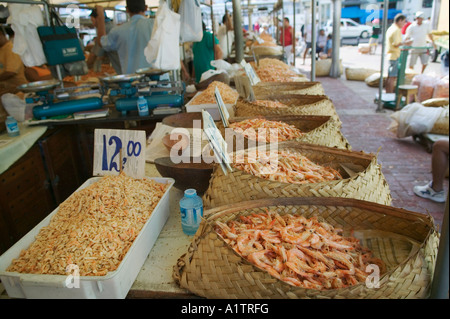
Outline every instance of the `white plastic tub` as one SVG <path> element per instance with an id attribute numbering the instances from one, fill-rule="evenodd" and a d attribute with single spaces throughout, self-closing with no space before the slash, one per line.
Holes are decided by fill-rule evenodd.
<path id="1" fill-rule="evenodd" d="M 35 239 L 41 228 L 48 225 L 53 215 L 57 212 L 57 208 L 13 246 L 0 257 L 0 278 L 10 298 L 55 298 L 99 298 L 125 298 L 166 222 L 170 213 L 169 204 L 169 192 L 174 183 L 172 178 L 150 178 L 160 183 L 169 184 L 169 186 L 164 194 L 117 269 L 104 276 L 80 276 L 78 288 L 74 285 L 78 282 L 71 280 L 67 275 L 51 275 L 25 274 L 14 272 L 5 272 L 13 259 L 18 257 L 21 251 L 28 248 Z M 98 181 L 101 177 L 95 177 L 87 180 L 77 191 L 82 189 Z"/>
<path id="2" fill-rule="evenodd" d="M 189 103 L 188 102 L 185 106 L 186 108 L 186 112 L 200 112 L 204 109 L 206 111 L 210 114 L 214 121 L 220 121 L 221 119 L 218 106 L 216 103 L 212 104 L 191 104 L 190 102 L 192 101 L 200 94 L 203 92 L 201 91 L 200 91 L 193 97 Z M 230 118 L 235 116 L 234 115 L 234 105 L 236 104 L 237 100 L 237 98 L 234 104 L 225 104 L 225 105 L 230 116 Z"/>

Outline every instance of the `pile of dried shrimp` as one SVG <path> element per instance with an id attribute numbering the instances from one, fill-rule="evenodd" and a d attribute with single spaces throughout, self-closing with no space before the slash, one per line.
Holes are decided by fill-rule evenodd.
<path id="1" fill-rule="evenodd" d="M 287 105 L 275 100 L 256 100 L 249 103 L 256 106 L 264 107 L 273 108 L 285 108 L 289 107 Z"/>
<path id="2" fill-rule="evenodd" d="M 280 150 L 278 151 L 238 152 L 235 154 L 234 167 L 244 171 L 255 176 L 274 181 L 296 184 L 316 183 L 341 179 L 343 178 L 338 171 L 330 167 L 326 167 L 315 163 L 300 153 L 289 150 Z"/>
<path id="3" fill-rule="evenodd" d="M 372 255 L 371 251 L 360 244 L 359 240 L 353 237 L 343 237 L 341 229 L 335 228 L 328 223 L 319 221 L 315 216 L 308 219 L 302 216 L 289 214 L 281 216 L 275 212 L 269 212 L 266 208 L 267 213 L 256 213 L 238 218 L 225 224 L 217 220 L 214 229 L 238 254 L 259 268 L 266 271 L 274 277 L 291 285 L 309 289 L 316 289 L 321 290 L 343 288 L 364 282 L 369 274 L 367 266 L 371 264 L 378 266 L 381 274 L 386 271 L 384 262 Z"/>
<path id="4" fill-rule="evenodd" d="M 19 257 L 13 260 L 7 271 L 24 273 L 41 274 L 66 275 L 66 267 L 72 264 L 78 266 L 80 276 L 101 276 L 117 269 L 129 249 L 165 192 L 167 185 L 159 183 L 149 179 L 134 179 L 122 173 L 118 176 L 106 176 L 88 187 L 72 194 L 69 198 L 60 205 L 58 210 L 52 218 L 48 226 L 42 228 L 34 241 L 28 249 L 22 251 Z"/>
<path id="5" fill-rule="evenodd" d="M 290 140 L 298 138 L 304 134 L 299 129 L 294 126 L 281 121 L 272 121 L 260 118 L 255 118 L 229 124 L 231 129 L 232 127 L 234 130 L 241 129 L 243 134 L 249 139 L 254 140 L 269 142 L 276 142 Z"/>
<path id="6" fill-rule="evenodd" d="M 276 59 L 264 58 L 259 61 L 259 66 L 257 67 L 253 66 L 258 76 L 262 82 L 294 82 L 298 78 L 298 74 L 291 70 L 288 65 L 281 61 Z"/>
<path id="7" fill-rule="evenodd" d="M 205 90 L 192 99 L 189 104 L 195 105 L 210 104 L 216 104 L 215 93 L 215 88 L 217 87 L 220 93 L 222 99 L 225 104 L 234 104 L 240 94 L 224 83 L 219 81 L 212 81 Z"/>

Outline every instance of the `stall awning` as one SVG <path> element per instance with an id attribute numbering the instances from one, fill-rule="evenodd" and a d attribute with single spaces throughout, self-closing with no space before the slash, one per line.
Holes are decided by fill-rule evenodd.
<path id="1" fill-rule="evenodd" d="M 356 6 L 351 6 L 353 7 L 348 7 L 342 8 L 341 13 L 341 17 L 344 18 L 349 18 L 351 19 L 356 18 L 358 19 L 364 16 L 365 14 L 365 10 L 363 10 Z"/>

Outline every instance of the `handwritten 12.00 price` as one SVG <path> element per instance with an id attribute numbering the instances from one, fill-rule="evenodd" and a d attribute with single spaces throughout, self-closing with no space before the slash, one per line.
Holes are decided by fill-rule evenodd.
<path id="1" fill-rule="evenodd" d="M 118 162 L 122 161 L 122 170 L 127 162 L 127 157 L 123 157 L 120 160 L 121 154 L 122 144 L 122 140 L 116 136 L 112 136 L 109 138 L 108 145 L 115 145 L 114 151 L 108 164 L 108 156 L 106 139 L 106 135 L 103 135 L 103 141 L 102 164 L 102 171 L 110 171 L 114 170 L 117 172 L 121 172 L 116 161 L 116 158 L 119 157 Z M 137 157 L 141 154 L 142 146 L 140 142 L 136 142 L 129 140 L 126 149 L 126 154 L 129 158 L 133 156 Z"/>

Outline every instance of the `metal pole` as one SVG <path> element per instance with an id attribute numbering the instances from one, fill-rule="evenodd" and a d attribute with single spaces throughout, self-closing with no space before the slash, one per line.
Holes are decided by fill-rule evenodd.
<path id="1" fill-rule="evenodd" d="M 240 63 L 243 59 L 244 58 L 243 45 L 244 42 L 243 37 L 242 26 L 241 9 L 241 5 L 240 0 L 234 0 L 232 1 L 233 7 L 233 20 L 234 26 L 235 40 L 236 62 Z"/>
<path id="2" fill-rule="evenodd" d="M 376 112 L 386 112 L 383 108 L 383 101 L 382 99 L 383 87 L 384 79 L 383 81 L 384 73 L 385 51 L 386 43 L 385 39 L 385 35 L 387 30 L 387 26 L 388 6 L 389 0 L 384 0 L 383 10 L 382 35 L 382 44 L 381 63 L 380 76 L 379 87 L 378 102 L 378 106 L 376 110 Z"/>
<path id="3" fill-rule="evenodd" d="M 311 7 L 312 15 L 312 20 L 311 22 L 312 28 L 311 47 L 312 45 L 311 60 L 311 81 L 315 81 L 316 65 L 316 14 L 316 0 L 312 0 L 312 9 Z"/>
<path id="4" fill-rule="evenodd" d="M 441 230 L 440 239 L 434 274 L 431 289 L 431 293 L 430 298 L 435 299 L 449 299 L 449 236 L 448 232 L 449 224 L 449 194 L 447 194 L 447 199 L 444 213 L 444 217 Z"/>
<path id="5" fill-rule="evenodd" d="M 333 0 L 333 23 L 332 46 L 332 62 L 330 72 L 330 77 L 335 78 L 339 78 L 341 74 L 340 67 L 340 31 L 341 9 L 341 0 Z"/>
<path id="6" fill-rule="evenodd" d="M 292 38 L 292 44 L 294 52 L 293 53 L 293 58 L 294 68 L 296 65 L 296 49 L 295 51 L 296 43 L 296 9 L 295 0 L 293 0 L 293 15 Z"/>

